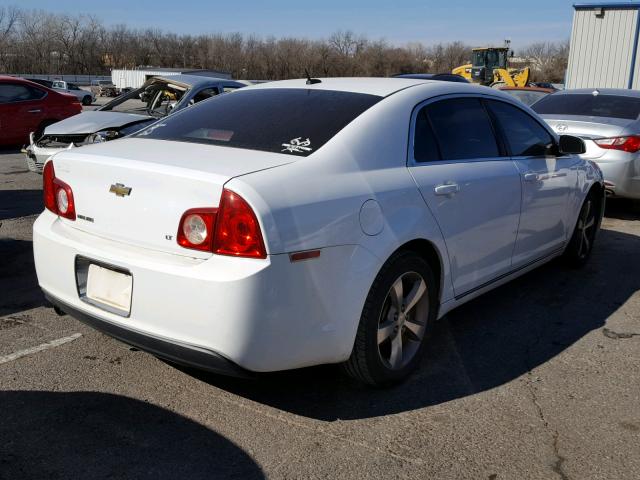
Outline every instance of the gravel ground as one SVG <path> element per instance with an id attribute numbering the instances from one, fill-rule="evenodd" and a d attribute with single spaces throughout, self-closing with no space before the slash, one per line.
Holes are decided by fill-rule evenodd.
<path id="1" fill-rule="evenodd" d="M 236 380 L 175 367 L 90 329 L 68 316 L 57 317 L 39 291 L 32 260 L 31 225 L 42 208 L 40 176 L 28 172 L 21 154 L 4 150 L 0 155 L 0 319 L 0 479 L 57 478 L 313 478 L 640 479 L 640 209 L 625 202 L 611 202 L 590 265 L 576 272 L 554 262 L 459 308 L 440 322 L 420 371 L 405 384 L 389 390 L 372 390 L 350 383 L 332 366 L 268 375 L 253 381 Z M 46 344 L 46 348 L 14 360 L 9 355 Z"/>

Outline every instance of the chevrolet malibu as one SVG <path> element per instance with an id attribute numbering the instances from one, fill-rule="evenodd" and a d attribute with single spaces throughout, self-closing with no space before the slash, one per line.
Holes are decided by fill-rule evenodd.
<path id="1" fill-rule="evenodd" d="M 258 85 L 207 100 L 168 117 L 125 139 L 58 153 L 44 165 L 44 210 L 34 225 L 34 253 L 39 284 L 59 313 L 65 312 L 118 339 L 165 359 L 211 371 L 239 375 L 339 362 L 355 378 L 371 385 L 387 385 L 405 378 L 418 364 L 436 320 L 458 306 L 559 256 L 578 267 L 586 262 L 591 252 L 604 208 L 604 187 L 600 169 L 578 155 L 585 151 L 582 139 L 557 135 L 527 107 L 500 91 L 458 83 L 403 79 L 357 79 L 292 80 Z"/>

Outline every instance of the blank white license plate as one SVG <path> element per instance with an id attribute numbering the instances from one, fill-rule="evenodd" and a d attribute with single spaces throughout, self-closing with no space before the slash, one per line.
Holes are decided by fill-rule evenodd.
<path id="1" fill-rule="evenodd" d="M 127 274 L 108 269 L 94 264 L 90 264 L 88 270 L 86 292 L 87 298 L 99 303 L 112 307 L 125 312 L 129 313 L 130 309 L 132 292 L 132 276 Z"/>

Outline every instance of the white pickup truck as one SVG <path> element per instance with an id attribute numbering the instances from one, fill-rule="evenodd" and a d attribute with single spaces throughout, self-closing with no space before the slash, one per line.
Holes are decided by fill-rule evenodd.
<path id="1" fill-rule="evenodd" d="M 70 94 L 75 95 L 82 104 L 86 106 L 92 104 L 95 100 L 95 95 L 91 91 L 83 90 L 78 86 L 72 83 L 67 82 L 62 80 L 54 80 L 52 83 L 52 88 L 59 91 Z"/>

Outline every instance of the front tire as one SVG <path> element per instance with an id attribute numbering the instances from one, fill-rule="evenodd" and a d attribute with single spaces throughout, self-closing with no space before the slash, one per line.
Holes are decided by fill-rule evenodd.
<path id="1" fill-rule="evenodd" d="M 573 233 L 570 241 L 564 253 L 564 258 L 567 264 L 573 267 L 579 268 L 585 265 L 590 257 L 599 227 L 601 203 L 593 190 L 587 196 L 583 204 Z"/>
<path id="2" fill-rule="evenodd" d="M 385 264 L 377 276 L 366 299 L 351 356 L 344 366 L 345 371 L 352 377 L 364 383 L 375 386 L 386 386 L 399 382 L 409 375 L 417 366 L 422 356 L 436 318 L 437 311 L 436 284 L 432 270 L 425 259 L 411 251 L 403 251 L 393 255 Z"/>

